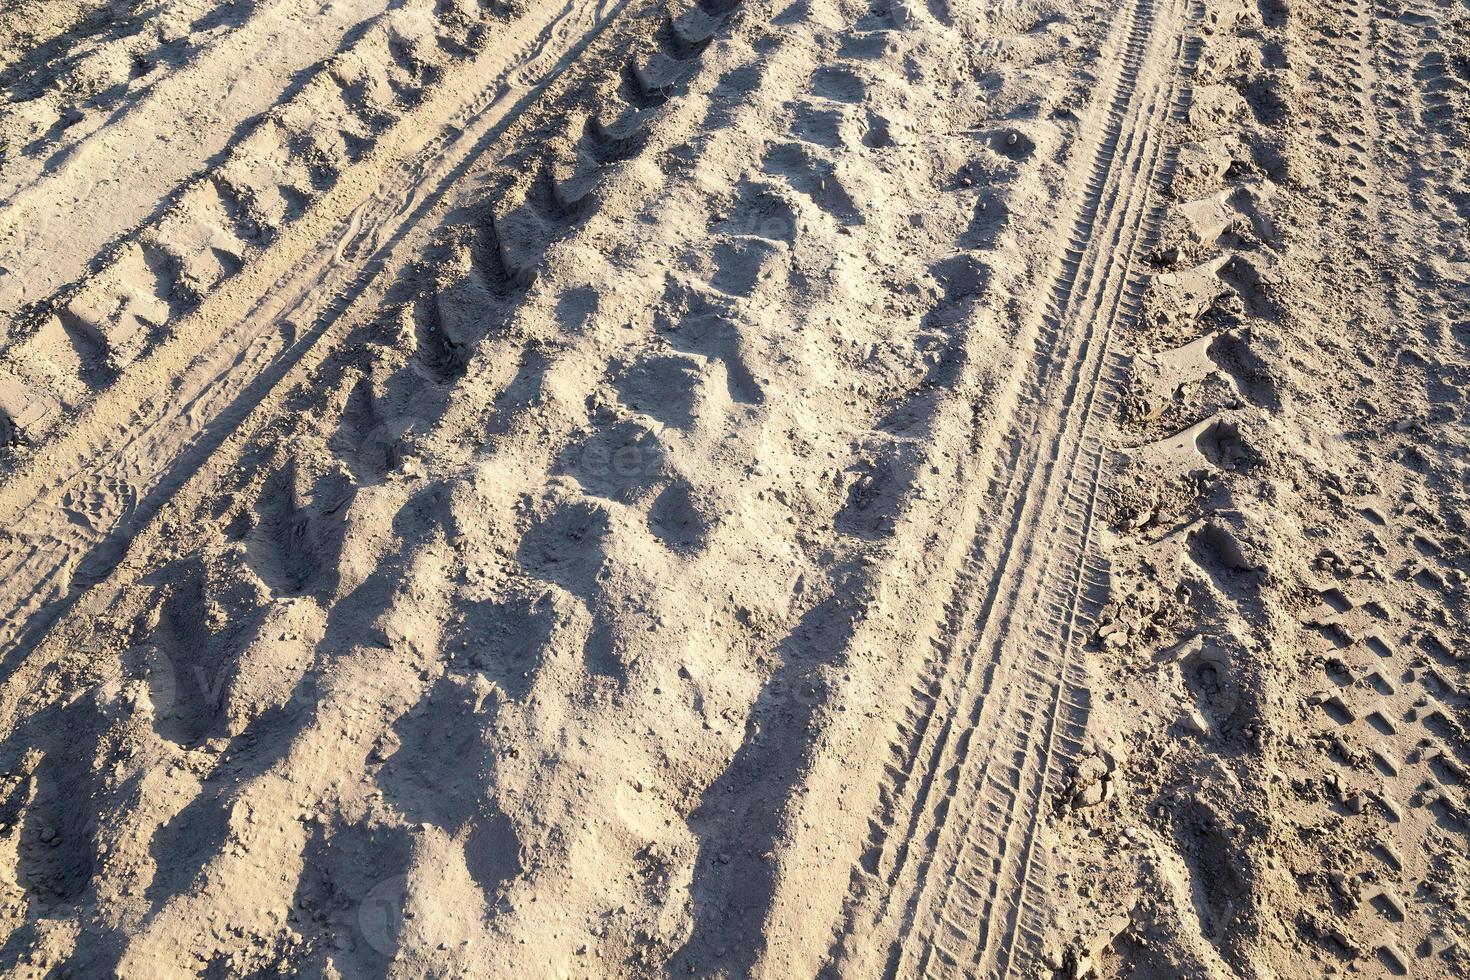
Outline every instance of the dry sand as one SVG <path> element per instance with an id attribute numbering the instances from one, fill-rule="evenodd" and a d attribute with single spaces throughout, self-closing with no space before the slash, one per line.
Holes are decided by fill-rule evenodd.
<path id="1" fill-rule="evenodd" d="M 0 969 L 4 977 L 771 977 L 1183 978 L 1460 977 L 1470 969 L 1470 6 L 1461 0 L 150 0 L 13 0 L 0 11 Z"/>

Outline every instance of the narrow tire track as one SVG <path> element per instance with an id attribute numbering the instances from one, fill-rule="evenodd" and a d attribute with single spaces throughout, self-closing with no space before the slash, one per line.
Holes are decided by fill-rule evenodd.
<path id="1" fill-rule="evenodd" d="M 1095 502 L 1107 454 L 1095 428 L 1115 404 L 1127 363 L 1111 347 L 1114 331 L 1136 315 L 1141 287 L 1134 268 L 1159 219 L 1150 192 L 1173 163 L 1161 130 L 1187 94 L 1182 82 L 1198 52 L 1185 36 L 1185 4 L 1137 0 L 1122 28 L 1119 66 L 1109 85 L 1093 151 L 1084 157 L 1084 191 L 1055 269 L 1011 426 L 987 447 L 994 461 L 987 490 L 1004 520 L 983 522 L 952 600 L 928 675 L 918 683 L 907 757 L 888 769 L 892 801 L 876 822 L 887 827 L 865 860 L 870 873 L 855 872 L 848 935 L 869 931 L 856 925 L 869 915 L 880 936 L 894 936 L 883 971 L 888 976 L 1009 976 L 1039 955 L 1047 914 L 1032 903 L 1033 882 L 1047 870 L 1034 842 L 1066 760 L 1082 747 L 1088 708 L 1087 678 L 1074 656 L 1086 637 L 1089 611 L 1102 603 L 1108 571 L 1092 554 Z M 864 913 L 864 882 L 875 904 Z"/>

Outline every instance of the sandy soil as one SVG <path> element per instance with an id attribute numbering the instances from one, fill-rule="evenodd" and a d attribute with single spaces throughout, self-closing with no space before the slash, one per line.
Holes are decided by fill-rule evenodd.
<path id="1" fill-rule="evenodd" d="M 0 10 L 0 967 L 4 977 L 795 977 L 1172 978 L 1461 977 L 1470 968 L 1470 7 L 1460 0 L 591 0 L 20 0 Z"/>

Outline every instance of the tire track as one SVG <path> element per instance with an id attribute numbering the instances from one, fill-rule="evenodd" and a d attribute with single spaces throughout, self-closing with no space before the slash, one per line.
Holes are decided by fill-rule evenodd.
<path id="1" fill-rule="evenodd" d="M 60 146 L 43 139 L 36 141 L 3 179 L 6 213 L 0 217 L 0 238 L 8 271 L 0 279 L 0 308 L 7 317 L 75 277 L 101 246 L 125 236 L 201 163 L 228 149 L 252 114 L 270 109 L 271 88 L 229 85 L 227 99 L 211 99 L 207 95 L 224 81 L 253 73 L 280 78 L 289 91 L 292 75 L 311 70 L 316 61 L 387 15 L 384 11 L 362 3 L 305 5 L 293 2 L 265 4 L 246 13 L 230 32 L 210 42 L 192 33 L 187 40 L 202 44 L 194 59 L 175 54 L 185 66 L 153 82 L 121 107 L 98 105 L 90 111 L 99 120 L 78 140 L 72 127 L 62 128 Z M 174 146 L 174 137 L 165 126 L 172 115 L 198 143 L 194 151 L 139 156 L 134 149 L 142 139 L 157 139 Z M 35 221 L 35 215 L 64 214 L 69 201 L 94 197 L 109 201 L 82 230 L 66 223 Z M 156 49 L 138 57 L 158 59 Z"/>
<path id="2" fill-rule="evenodd" d="M 67 607 L 120 560 L 131 537 L 293 367 L 309 357 L 319 358 L 336 343 L 347 312 L 384 268 L 390 254 L 452 187 L 591 45 L 630 10 L 628 3 L 570 2 L 514 23 L 503 41 L 466 66 L 467 76 L 485 78 L 467 98 L 451 84 L 404 121 L 382 152 L 345 177 L 257 263 L 221 285 L 172 337 L 88 406 L 67 433 L 0 489 L 7 533 L 0 547 L 0 573 L 11 586 L 0 612 L 0 654 L 12 665 Z M 128 487 L 132 506 L 113 512 L 69 516 L 66 499 L 91 499 L 87 488 L 109 480 Z"/>
<path id="3" fill-rule="evenodd" d="M 1332 795 L 1321 807 L 1324 823 L 1347 809 L 1338 834 L 1357 837 L 1358 873 L 1367 882 L 1361 902 L 1334 924 L 1325 916 L 1314 919 L 1313 945 L 1331 955 L 1374 959 L 1385 975 L 1441 976 L 1456 907 L 1433 883 L 1465 854 L 1467 764 L 1463 659 L 1456 641 L 1455 548 L 1440 538 L 1446 529 L 1433 509 L 1404 506 L 1433 486 L 1428 465 L 1419 473 L 1374 472 L 1374 493 L 1351 501 L 1337 539 L 1322 554 L 1350 553 L 1368 539 L 1390 575 L 1374 579 L 1355 575 L 1339 561 L 1320 556 L 1299 585 L 1315 601 L 1300 617 L 1303 644 L 1312 654 L 1316 671 L 1300 689 Z M 1452 249 L 1422 217 L 1446 210 L 1431 189 L 1436 160 L 1445 152 L 1428 90 L 1444 47 L 1432 4 L 1397 8 L 1367 0 L 1340 0 L 1324 9 L 1332 28 L 1319 46 L 1326 96 L 1351 109 L 1350 124 L 1332 130 L 1334 159 L 1350 186 L 1341 209 L 1323 228 L 1323 239 L 1354 241 L 1363 265 L 1347 264 L 1343 290 L 1363 288 L 1388 316 L 1383 334 L 1388 350 L 1441 343 L 1430 325 L 1443 314 L 1433 277 L 1393 276 L 1384 256 L 1431 255 Z M 1411 418 L 1421 410 L 1412 395 L 1434 383 L 1413 377 L 1421 362 L 1394 358 L 1406 384 L 1391 396 L 1402 400 L 1382 412 L 1385 418 Z M 1435 458 L 1434 438 L 1415 428 L 1402 436 L 1420 457 Z M 1418 129 L 1412 151 L 1402 140 L 1404 129 Z M 1439 362 L 1433 370 L 1447 386 L 1455 384 Z M 1353 275 L 1371 262 L 1375 275 Z"/>
<path id="4" fill-rule="evenodd" d="M 766 389 L 757 387 L 756 376 L 765 375 L 761 362 L 754 359 L 761 355 L 760 349 L 751 352 L 749 343 L 726 324 L 712 324 L 709 318 L 701 319 L 701 313 L 691 316 L 685 332 L 670 342 L 654 335 L 655 324 L 639 324 L 640 333 L 646 331 L 650 343 L 630 343 L 621 323 L 609 323 L 611 329 L 596 331 L 588 330 L 582 337 L 570 338 L 555 336 L 559 331 L 555 322 L 544 316 L 544 311 L 556 301 L 549 302 L 548 292 L 557 288 L 555 276 L 555 257 L 542 264 L 544 277 L 539 281 L 536 295 L 529 297 L 521 296 L 505 282 L 507 270 L 501 266 L 497 250 L 488 244 L 499 215 L 506 212 L 497 209 L 490 217 L 475 220 L 476 229 L 486 236 L 469 256 L 462 281 L 480 281 L 495 299 L 487 303 L 478 303 L 469 291 L 450 292 L 445 290 L 422 296 L 421 322 L 425 327 L 421 336 L 429 336 L 429 326 L 437 327 L 437 335 L 446 339 L 445 346 L 467 349 L 480 337 L 485 337 L 485 348 L 501 347 L 503 353 L 517 355 L 487 357 L 477 353 L 467 372 L 457 375 L 449 371 L 434 374 L 440 385 L 433 384 L 421 374 L 413 386 L 450 392 L 458 385 L 460 392 L 453 410 L 461 416 L 455 423 L 462 426 L 479 414 L 479 406 L 491 402 L 485 390 L 487 367 L 497 363 L 509 369 L 492 381 L 500 391 L 509 392 L 507 399 L 493 398 L 498 415 L 493 419 L 494 435 L 490 442 L 504 446 L 494 450 L 499 463 L 496 468 L 515 479 L 524 471 L 529 471 L 528 483 L 534 488 L 543 477 L 535 475 L 537 467 L 550 472 L 575 473 L 586 479 L 589 492 L 583 501 L 553 500 L 544 505 L 546 517 L 525 530 L 525 553 L 531 558 L 526 564 L 525 578 L 538 589 L 547 588 L 578 589 L 589 604 L 602 601 L 599 594 L 555 567 L 556 557 L 573 537 L 586 543 L 572 545 L 578 552 L 593 551 L 604 556 L 603 560 L 611 562 L 617 558 L 617 551 L 596 534 L 583 530 L 590 526 L 596 531 L 595 521 L 604 513 L 616 513 L 622 522 L 625 514 L 634 517 L 635 526 L 652 528 L 656 536 L 660 522 L 659 504 L 646 498 L 637 500 L 626 489 L 646 477 L 641 473 L 635 473 L 631 478 L 625 473 L 617 471 L 608 474 L 605 466 L 598 473 L 597 450 L 598 443 L 606 444 L 605 437 L 593 443 L 591 452 L 587 451 L 585 439 L 589 428 L 596 433 L 596 427 L 602 424 L 589 397 L 568 398 L 565 404 L 585 407 L 586 414 L 570 413 L 553 418 L 558 428 L 553 432 L 541 424 L 546 417 L 538 408 L 539 397 L 522 399 L 528 388 L 538 392 L 542 383 L 531 370 L 543 375 L 554 371 L 565 377 L 570 373 L 567 368 L 577 369 L 579 365 L 590 365 L 593 371 L 575 370 L 581 377 L 596 377 L 616 358 L 633 360 L 635 370 L 638 363 L 649 364 L 667 363 L 673 358 L 669 355 L 693 351 L 686 363 L 707 365 L 703 370 L 710 380 L 707 386 L 717 388 L 720 395 L 732 390 L 738 402 L 726 400 L 733 396 L 713 401 L 711 414 L 718 413 L 726 418 L 716 418 L 696 424 L 731 425 L 754 412 L 750 407 Z M 259 530 L 247 532 L 248 547 L 242 557 L 240 571 L 255 573 L 270 589 L 274 604 L 296 604 L 301 596 L 315 592 L 331 577 L 331 563 L 337 561 L 330 546 L 314 552 L 314 546 L 320 540 L 312 530 L 302 534 L 291 531 L 290 527 L 309 527 L 321 520 L 338 527 L 344 519 L 334 516 L 340 512 L 335 504 L 331 514 L 313 513 L 305 500 L 309 495 L 310 479 L 301 475 L 306 468 L 289 459 L 283 467 L 276 466 L 275 452 L 283 445 L 291 447 L 281 455 L 290 454 L 299 459 L 310 459 L 312 454 L 307 448 L 313 436 L 325 433 L 313 433 L 310 421 L 300 421 L 319 410 L 329 421 L 332 417 L 330 389 L 341 390 L 349 385 L 337 386 L 335 378 L 324 383 L 320 375 L 307 379 L 296 390 L 300 398 L 280 397 L 273 393 L 259 414 L 264 414 L 273 408 L 278 415 L 290 415 L 293 423 L 299 426 L 290 437 L 283 438 L 266 425 L 255 428 L 253 446 L 241 452 L 237 439 L 217 451 L 209 463 L 214 473 L 223 474 L 219 482 L 227 483 L 239 513 L 260 516 Z M 333 726 L 330 732 L 324 730 L 319 734 L 303 734 L 302 730 L 272 722 L 271 735 L 259 751 L 253 747 L 249 750 L 256 761 L 248 766 L 246 776 L 238 776 L 240 769 L 236 768 L 230 778 L 222 778 L 201 792 L 181 809 L 175 809 L 170 801 L 171 812 L 166 823 L 160 823 L 159 833 L 162 844 L 156 848 L 162 862 L 177 863 L 190 868 L 188 875 L 193 876 L 195 868 L 208 867 L 207 875 L 211 885 L 216 882 L 232 886 L 237 882 L 254 880 L 257 869 L 243 869 L 230 853 L 210 853 L 206 847 L 192 853 L 178 854 L 173 842 L 187 838 L 189 829 L 199 813 L 209 813 L 222 807 L 233 808 L 242 800 L 267 799 L 269 793 L 278 791 L 279 783 L 271 783 L 274 774 L 266 770 L 288 752 L 297 758 L 305 757 L 323 734 L 334 747 L 341 744 L 343 737 Z M 678 98 L 678 88 L 674 86 L 669 102 L 670 111 L 664 119 L 656 119 L 649 124 L 654 145 L 639 151 L 650 156 L 658 152 L 657 141 L 706 136 L 712 131 L 705 123 L 715 111 L 724 109 L 719 103 L 701 105 L 701 97 Z M 391 416 L 378 417 L 372 404 L 361 407 L 353 407 L 342 412 L 340 428 L 325 440 L 335 457 L 356 470 L 356 464 L 361 464 L 362 480 L 365 484 L 379 479 L 384 466 L 381 456 L 376 460 L 361 459 L 355 449 L 362 441 L 361 434 L 382 418 L 389 420 Z M 156 520 L 144 533 L 154 538 L 153 542 L 139 541 L 136 552 L 107 585 L 93 590 L 85 601 L 89 606 L 95 601 L 102 606 L 105 601 L 93 599 L 110 586 L 122 592 L 128 589 L 128 575 L 133 574 L 133 583 L 139 580 L 139 565 L 152 560 L 163 562 L 168 558 L 157 541 L 159 527 L 168 525 L 165 520 Z M 185 899 L 171 897 L 172 905 L 166 907 L 147 928 L 151 936 L 134 942 L 130 948 L 142 950 L 148 946 L 152 936 L 165 936 L 170 943 L 169 949 L 187 948 L 188 943 L 198 941 L 190 934 L 192 922 L 188 916 L 176 914 Z M 172 702 L 176 707 L 172 718 L 187 717 L 185 725 L 170 721 L 163 726 L 170 740 L 178 739 L 178 744 L 196 744 L 207 723 L 217 720 L 217 700 L 196 712 L 192 705 L 180 712 L 177 707 L 179 703 L 177 695 L 171 695 Z M 374 575 L 383 577 L 412 574 L 417 581 L 422 582 L 423 555 L 429 555 L 438 546 L 431 539 L 414 535 L 412 556 L 402 562 L 393 558 L 378 563 Z M 763 98 L 783 104 L 799 90 L 792 79 L 799 79 L 810 71 L 780 72 L 770 83 L 763 83 L 769 74 L 761 75 Z M 538 160 L 544 149 L 531 145 L 537 141 L 521 140 L 524 149 L 519 158 L 497 164 L 496 170 L 521 175 L 541 173 Z M 196 652 L 179 641 L 179 635 L 170 628 L 166 621 L 156 640 L 171 663 L 182 665 L 197 656 Z M 186 502 L 192 499 L 196 506 L 211 499 L 218 500 L 223 493 L 220 488 L 207 486 L 208 480 L 198 480 L 179 494 L 179 510 L 201 514 L 207 511 L 192 509 Z M 353 604 L 353 611 L 347 614 L 333 613 L 333 631 L 347 630 L 348 635 L 360 635 L 361 630 L 374 616 L 364 614 L 361 604 Z M 630 199 L 638 200 L 644 192 L 640 188 L 617 185 L 626 182 L 627 174 L 613 170 L 604 181 L 607 196 L 620 195 L 613 201 L 626 204 Z M 661 457 L 677 461 L 677 454 L 682 448 L 677 433 L 667 435 L 650 433 L 640 444 L 652 448 Z M 349 656 L 342 656 L 341 669 L 358 672 L 366 665 L 375 664 L 381 655 L 376 651 L 384 648 L 372 644 L 360 647 Z M 400 369 L 408 382 L 420 367 L 434 367 L 439 358 L 437 347 L 420 351 L 405 358 Z M 700 302 L 712 305 L 720 303 L 720 298 L 711 286 L 702 285 L 697 272 L 689 277 L 692 281 L 687 287 L 691 303 Z M 719 55 L 741 65 L 753 64 L 756 71 L 767 72 L 767 62 L 753 52 L 737 49 L 732 52 L 720 46 Z M 372 690 L 373 685 L 361 683 L 360 676 L 336 689 L 354 702 L 347 710 L 353 717 L 359 713 L 358 703 L 363 692 Z M 525 666 L 532 667 L 530 671 L 516 670 L 520 681 L 510 687 L 512 691 L 530 689 L 533 684 L 547 682 L 532 680 L 539 672 L 533 664 L 540 652 L 532 650 Z M 622 670 L 614 655 L 622 652 L 602 653 L 599 666 L 605 673 L 596 677 L 594 683 L 601 685 L 617 678 L 615 672 Z M 646 293 L 632 302 L 639 304 L 648 302 L 665 285 L 660 280 L 642 277 L 628 277 Z M 378 848 L 374 847 L 375 862 L 369 865 L 371 875 L 381 877 L 399 874 L 400 868 L 392 865 L 393 855 L 389 852 L 385 859 L 377 858 Z M 473 185 L 467 189 L 467 194 L 497 203 L 503 202 L 508 195 L 499 193 L 498 188 L 509 181 L 502 179 L 495 181 L 496 191 L 483 191 L 469 179 L 462 183 Z M 802 44 L 800 36 L 786 44 L 784 58 L 811 59 L 810 47 Z M 410 275 L 419 282 L 441 282 L 440 273 L 444 268 L 459 263 L 455 260 L 446 262 L 438 269 L 414 270 Z M 460 307 L 460 311 L 478 314 L 477 334 L 472 338 L 469 331 L 456 328 L 465 321 L 454 319 L 455 307 Z M 655 227 L 658 233 L 665 236 L 674 248 L 682 248 L 687 240 L 678 228 L 664 224 Z M 201 563 L 188 559 L 181 562 L 169 562 L 167 575 L 179 574 L 185 581 Z M 743 111 L 758 112 L 760 103 L 748 109 L 742 103 L 748 102 L 741 93 L 721 90 L 719 97 L 726 105 L 737 104 Z M 488 515 L 477 506 L 473 521 L 515 529 L 515 524 L 494 514 Z M 669 182 L 675 185 L 666 195 L 651 202 L 645 213 L 658 214 L 664 210 L 663 202 L 681 191 L 674 176 Z M 499 727 L 483 722 L 475 722 L 483 725 L 488 738 L 505 739 L 499 744 L 511 744 L 511 738 Z M 565 134 L 556 136 L 550 145 L 566 149 L 575 137 L 577 127 L 568 127 Z M 740 127 L 727 125 L 714 132 L 714 139 L 738 139 Z M 681 561 L 687 560 L 694 549 L 681 547 L 676 540 L 667 550 Z M 610 291 L 615 289 L 626 298 L 629 287 L 620 277 L 607 277 Z M 633 389 L 620 380 L 612 386 L 630 403 L 634 400 Z M 558 234 L 565 233 L 569 238 L 577 233 L 575 219 L 563 219 Z M 541 209 L 551 204 L 544 196 L 535 196 L 521 206 Z M 441 773 L 450 768 L 441 757 L 441 761 L 420 766 L 424 771 Z M 151 901 L 156 895 L 155 907 L 171 892 L 160 886 L 147 896 Z M 668 472 L 676 491 L 682 489 L 683 481 L 675 469 Z M 351 346 L 345 350 L 340 346 L 332 357 L 333 361 L 351 356 Z M 708 76 L 716 74 L 711 70 L 699 84 L 718 89 L 718 83 Z M 166 935 L 171 920 L 178 932 L 173 935 L 184 936 L 174 945 L 172 936 Z M 334 781 L 341 781 L 340 772 L 317 769 Z M 717 144 L 713 155 L 716 160 L 729 160 L 730 154 L 720 152 Z M 791 87 L 774 99 L 771 90 L 783 84 Z M 769 402 L 782 405 L 790 404 L 792 399 L 778 398 L 772 395 Z M 583 139 L 600 140 L 600 136 L 589 128 L 583 135 Z M 510 902 L 496 909 L 497 914 L 508 918 Z M 722 272 L 717 266 L 703 274 L 712 280 Z M 370 753 L 369 743 L 364 743 L 357 754 L 360 759 Z M 521 934 L 537 935 L 536 927 L 520 926 Z M 397 709 L 389 703 L 385 708 L 390 723 Z M 610 427 L 614 437 L 627 430 L 627 426 Z M 274 845 L 283 835 L 274 830 L 268 839 Z M 333 638 L 322 650 L 339 649 L 337 641 Z M 512 365 L 517 363 L 530 365 L 530 370 L 523 373 Z M 673 390 L 666 392 L 671 401 L 679 401 L 679 392 Z M 287 834 L 287 846 L 281 849 L 288 852 L 296 844 Z M 234 904 L 228 895 L 219 902 L 224 908 Z M 487 313 L 491 309 L 505 312 L 505 319 Z M 284 904 L 293 898 L 288 890 L 279 900 Z M 623 94 L 603 93 L 610 100 L 623 98 Z M 180 877 L 177 895 L 183 895 L 184 876 Z M 38 652 L 26 666 L 43 659 L 43 654 Z M 651 406 L 650 418 L 661 415 L 656 406 Z M 640 244 L 640 250 L 657 248 L 657 241 L 651 245 Z M 329 790 L 324 786 L 311 791 L 314 796 Z M 553 772 L 553 766 L 537 766 L 541 772 Z M 690 522 L 697 525 L 701 519 L 698 514 L 692 514 Z M 225 874 L 216 874 L 212 869 L 221 867 L 229 869 Z M 734 259 L 724 260 L 734 266 L 741 257 L 737 252 Z M 53 636 L 61 636 L 69 623 L 56 630 Z M 737 242 L 741 244 L 752 242 L 752 238 L 742 236 Z M 492 664 L 480 661 L 477 668 L 493 668 Z M 269 876 L 274 883 L 279 877 L 271 868 Z M 727 69 L 720 74 L 728 74 L 729 60 L 718 66 Z M 802 174 L 797 174 L 794 181 L 798 187 L 802 181 Z M 405 808 L 410 809 L 417 804 L 406 799 Z M 246 668 L 245 659 L 241 658 L 240 663 L 230 665 Z M 413 244 L 401 245 L 403 251 L 411 251 Z M 653 479 L 665 480 L 662 469 Z M 774 424 L 783 430 L 788 427 L 779 420 Z M 677 388 L 677 380 L 672 384 L 663 384 L 665 388 Z M 726 328 L 724 332 L 715 332 L 710 326 Z M 535 453 L 527 453 L 526 446 L 535 446 Z M 635 676 L 628 682 L 630 687 L 639 681 Z M 147 811 L 140 808 L 143 819 L 149 819 Z M 130 837 L 138 839 L 147 835 L 132 833 Z M 580 293 L 584 287 L 580 286 L 568 293 Z M 171 502 L 168 509 L 174 513 L 179 512 Z M 383 783 L 392 789 L 391 779 L 385 779 Z M 438 858 L 427 855 L 427 859 L 440 863 Z M 594 119 L 603 118 L 603 114 L 594 112 Z M 254 478 L 257 474 L 265 478 L 258 483 Z M 483 968 L 472 973 L 487 975 Z M 291 795 L 296 796 L 300 789 L 292 788 Z M 741 391 L 748 393 L 750 398 L 741 398 Z M 363 735 L 368 735 L 369 726 L 362 729 Z M 660 436 L 666 441 L 661 443 L 654 440 Z M 629 373 L 619 370 L 625 380 Z M 311 708 L 312 712 L 331 709 Z M 636 158 L 627 161 L 631 168 Z M 736 480 L 729 480 L 727 485 L 735 485 Z M 542 902 L 541 908 L 554 904 Z M 370 391 L 366 400 L 371 401 L 373 397 Z M 480 214 L 469 207 L 470 214 Z M 606 224 L 599 231 L 606 234 Z M 468 604 L 458 602 L 460 609 Z M 301 410 L 303 403 L 310 411 Z M 590 209 L 597 215 L 596 205 Z M 814 185 L 818 178 L 809 178 Z M 552 215 L 542 214 L 549 221 Z M 537 187 L 538 195 L 545 189 Z M 798 66 L 810 62 L 798 61 Z M 731 186 L 739 186 L 732 179 Z M 276 388 L 281 392 L 286 385 Z M 225 518 L 219 523 L 230 523 Z M 521 642 L 517 637 L 510 642 Z M 585 226 L 580 233 L 587 234 Z M 547 338 L 556 342 L 546 343 Z M 330 378 L 330 372 L 322 372 Z M 262 452 L 250 452 L 259 448 Z M 426 694 L 425 699 L 435 696 Z M 718 306 L 722 310 L 730 307 Z"/>
<path id="5" fill-rule="evenodd" d="M 1039 952 L 1046 914 L 1030 902 L 1031 882 L 1046 871 L 1034 844 L 1047 800 L 1058 788 L 1059 762 L 1081 748 L 1087 713 L 1087 682 L 1073 656 L 1107 584 L 1107 568 L 1089 556 L 1097 491 L 1106 455 L 1094 423 L 1112 409 L 1126 362 L 1109 348 L 1118 325 L 1136 316 L 1139 290 L 1133 267 L 1158 217 L 1149 192 L 1169 164 L 1160 129 L 1181 99 L 1180 79 L 1195 54 L 1182 32 L 1183 4 L 1156 5 L 1140 0 L 1120 33 L 1124 40 L 1081 200 L 1046 306 L 1014 423 L 990 474 L 989 492 L 1008 519 L 988 524 L 973 546 L 971 568 L 950 603 L 945 648 L 915 692 L 922 704 L 907 764 L 888 771 L 896 784 L 879 855 L 866 858 L 871 868 L 887 869 L 872 920 L 881 935 L 893 935 L 886 975 L 1004 975 Z M 934 841 L 917 855 L 915 841 Z M 854 873 L 855 892 L 865 876 Z"/>
<path id="6" fill-rule="evenodd" d="M 514 73 L 496 72 L 499 57 L 522 57 L 532 70 L 539 55 L 522 51 L 527 33 L 549 22 L 548 36 L 559 36 L 586 4 L 566 3 L 499 23 L 486 7 L 471 18 L 426 10 L 427 0 L 403 0 L 361 24 L 343 48 L 312 65 L 259 116 L 241 123 L 234 135 L 195 172 L 185 170 L 144 194 L 148 215 L 129 219 L 83 249 L 86 268 L 67 262 L 57 249 L 47 249 L 47 275 L 57 279 L 23 305 L 0 342 L 0 368 L 23 390 L 24 421 L 13 418 L 25 448 L 34 453 L 73 415 L 176 329 L 219 284 L 255 262 L 341 180 L 393 163 L 441 128 L 443 111 L 456 102 L 437 87 L 447 77 L 457 77 L 478 92 L 482 74 L 505 86 L 516 84 Z M 430 35 L 410 44 L 401 34 L 401 20 L 416 14 L 431 18 Z M 483 56 L 489 33 L 498 22 L 509 43 Z M 24 216 L 34 210 L 18 200 L 10 208 Z M 151 185 L 140 177 L 131 190 L 137 196 Z M 132 212 L 120 202 L 111 217 L 117 220 Z M 175 170 L 190 162 L 179 156 L 171 160 Z M 70 243 L 73 250 L 88 241 L 84 236 Z"/>

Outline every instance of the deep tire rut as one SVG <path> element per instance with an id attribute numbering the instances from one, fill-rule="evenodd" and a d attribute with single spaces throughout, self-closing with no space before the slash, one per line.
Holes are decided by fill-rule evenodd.
<path id="1" fill-rule="evenodd" d="M 0 621 L 0 649 L 7 660 L 25 651 L 74 598 L 105 577 L 124 553 L 128 540 L 246 415 L 303 361 L 319 359 L 340 340 L 349 309 L 384 271 L 386 257 L 479 157 L 494 152 L 495 142 L 592 44 L 628 12 L 628 3 L 580 4 L 573 1 L 512 23 L 498 47 L 484 51 L 469 67 L 482 79 L 468 93 L 446 84 L 391 134 L 393 144 L 350 171 L 257 260 L 210 292 L 197 311 L 181 319 L 170 338 L 87 403 L 72 424 L 0 487 L 0 508 L 7 516 L 7 538 L 0 546 L 0 572 L 11 585 Z M 51 502 L 87 495 L 86 486 L 110 483 L 128 488 L 129 507 L 83 519 L 56 519 L 65 510 Z"/>

